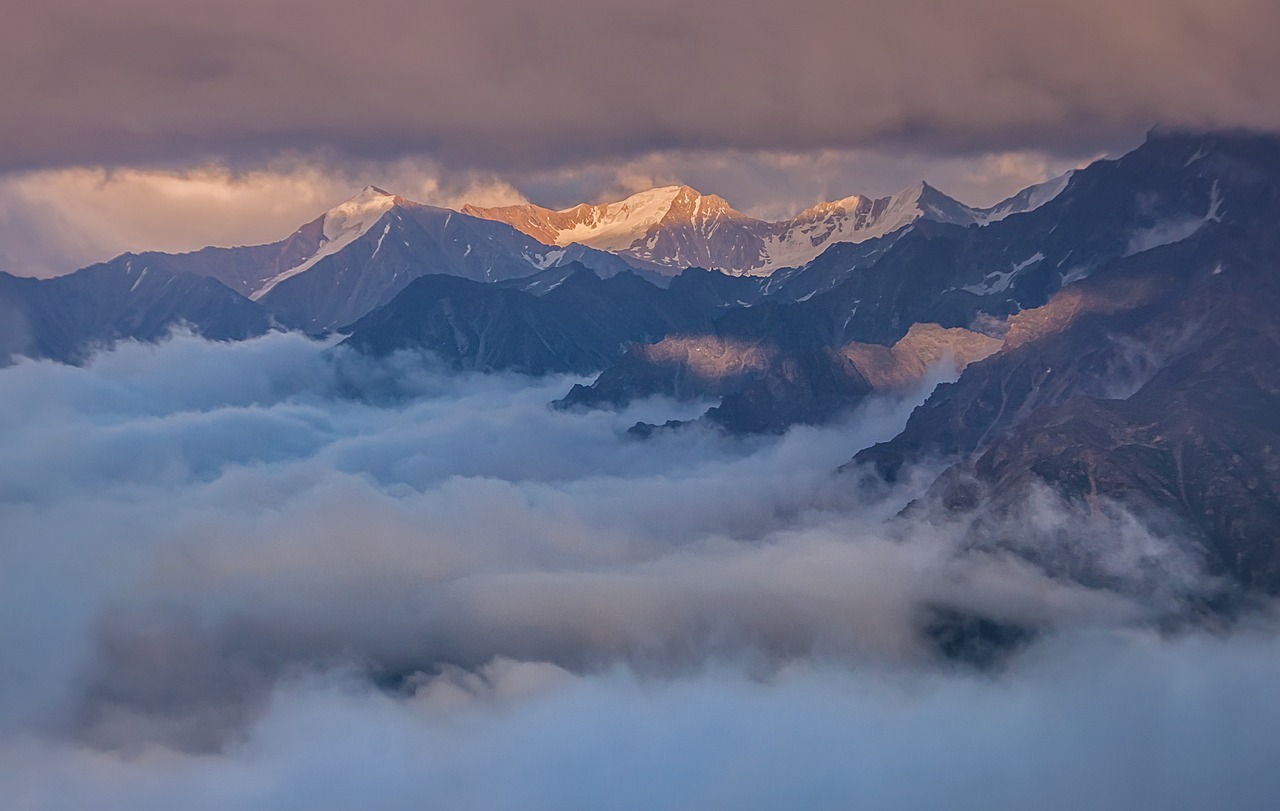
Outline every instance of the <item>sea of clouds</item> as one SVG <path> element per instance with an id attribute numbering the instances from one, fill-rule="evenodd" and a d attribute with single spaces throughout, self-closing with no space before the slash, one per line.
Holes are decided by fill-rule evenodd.
<path id="1" fill-rule="evenodd" d="M 1140 589 L 1098 590 L 1049 576 L 1022 556 L 973 546 L 959 525 L 897 515 L 937 470 L 930 468 L 889 490 L 834 471 L 860 449 L 895 435 L 922 396 L 869 402 L 836 425 L 741 441 L 696 427 L 638 442 L 625 434 L 631 423 L 694 416 L 706 405 L 648 401 L 619 412 L 565 413 L 548 408 L 575 380 L 447 374 L 419 356 L 372 362 L 293 334 L 275 334 L 233 345 L 179 335 L 158 346 L 124 344 L 81 367 L 26 361 L 0 371 L 0 772 L 6 808 L 895 808 L 1270 807 L 1280 788 L 1272 741 L 1280 718 L 1280 643 L 1267 616 L 1246 617 L 1228 631 L 1162 623 L 1202 577 L 1192 556 L 1129 519 L 1079 519 L 1076 543 L 1123 542 L 1092 554 L 1118 583 L 1131 568 Z M 978 617 L 1035 633 L 995 667 L 974 667 L 943 655 L 930 629 L 940 616 Z M 1077 524 L 1063 505 L 1043 497 L 1018 516 L 1029 532 Z"/>

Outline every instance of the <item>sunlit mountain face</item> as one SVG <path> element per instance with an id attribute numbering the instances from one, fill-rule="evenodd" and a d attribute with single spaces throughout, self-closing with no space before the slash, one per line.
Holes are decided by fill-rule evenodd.
<path id="1" fill-rule="evenodd" d="M 493 0 L 349 7 L 220 1 L 199 10 L 134 0 L 102 8 L 17 4 L 0 33 L 6 127 L 0 128 L 0 802 L 5 809 L 1193 808 L 1270 809 L 1275 803 L 1280 571 L 1280 100 L 1275 82 L 1280 11 L 1265 3 L 884 4 L 629 6 L 556 0 L 533 9 Z"/>

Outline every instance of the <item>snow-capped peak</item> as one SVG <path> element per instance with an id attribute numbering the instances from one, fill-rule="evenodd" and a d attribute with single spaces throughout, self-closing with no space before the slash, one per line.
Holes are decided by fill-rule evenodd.
<path id="1" fill-rule="evenodd" d="M 585 204 L 555 212 L 565 219 L 554 237 L 555 244 L 561 246 L 577 243 L 608 251 L 621 251 L 630 247 L 675 211 L 677 207 L 682 209 L 693 206 L 687 216 L 696 216 L 704 196 L 688 186 L 673 185 L 660 187 L 640 192 L 619 201 L 594 205 Z"/>
<path id="2" fill-rule="evenodd" d="M 283 281 L 306 271 L 322 259 L 339 252 L 363 235 L 384 215 L 399 203 L 402 199 L 371 184 L 354 196 L 327 211 L 322 218 L 322 238 L 318 249 L 303 262 L 276 275 L 250 294 L 251 299 L 258 300 Z"/>
<path id="3" fill-rule="evenodd" d="M 346 239 L 346 244 L 369 229 L 376 220 L 397 204 L 398 197 L 371 185 L 365 187 L 361 192 L 326 212 L 323 223 L 323 233 L 328 245 Z"/>
<path id="4" fill-rule="evenodd" d="M 650 189 L 638 192 L 618 201 L 593 205 L 583 204 L 561 210 L 557 213 L 574 214 L 585 206 L 601 211 L 609 211 L 617 213 L 657 210 L 665 213 L 678 195 L 688 187 L 677 185 L 670 185 Z"/>

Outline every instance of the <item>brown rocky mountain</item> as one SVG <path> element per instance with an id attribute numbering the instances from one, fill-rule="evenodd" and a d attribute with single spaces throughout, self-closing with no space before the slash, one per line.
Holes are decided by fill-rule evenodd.
<path id="1" fill-rule="evenodd" d="M 732 274 L 767 275 L 778 269 L 805 265 L 835 243 L 858 243 L 898 231 L 921 219 L 966 225 L 992 222 L 1042 204 L 1064 188 L 1066 177 L 1030 189 L 989 210 L 971 209 L 922 182 L 887 198 L 856 196 L 816 205 L 790 219 L 774 222 L 758 220 L 732 208 L 721 196 L 705 195 L 685 185 L 650 189 L 617 202 L 579 205 L 558 211 L 531 205 L 484 208 L 464 205 L 464 214 L 504 222 L 547 245 L 566 246 L 575 243 L 618 254 L 639 267 L 671 275 L 690 267 L 713 269 Z"/>

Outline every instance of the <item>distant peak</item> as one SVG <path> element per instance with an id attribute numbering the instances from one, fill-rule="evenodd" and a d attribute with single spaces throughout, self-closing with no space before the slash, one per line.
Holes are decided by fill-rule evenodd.
<path id="1" fill-rule="evenodd" d="M 389 199 L 402 199 L 397 195 L 393 194 L 379 187 L 372 185 L 366 185 L 360 192 L 350 198 L 346 202 L 358 202 L 375 201 Z"/>
<path id="2" fill-rule="evenodd" d="M 924 180 L 919 180 L 902 189 L 896 196 L 903 198 L 916 198 L 924 195 L 931 191 L 937 191 Z"/>
<path id="3" fill-rule="evenodd" d="M 685 184 L 675 184 L 655 187 L 635 192 L 620 200 L 604 204 L 608 206 L 647 204 L 651 203 L 670 204 L 682 199 L 691 200 L 710 197 L 715 195 L 705 195 L 692 187 Z"/>
<path id="4" fill-rule="evenodd" d="M 678 185 L 667 185 L 636 192 L 617 202 L 616 204 L 625 204 L 646 203 L 652 201 L 657 201 L 672 202 L 684 192 L 698 193 L 686 186 Z"/>
<path id="5" fill-rule="evenodd" d="M 677 192 L 691 196 L 698 197 L 709 196 L 686 184 L 681 184 L 676 186 L 668 187 L 667 188 L 676 190 Z"/>
<path id="6" fill-rule="evenodd" d="M 636 194 L 661 193 L 668 193 L 673 194 L 685 192 L 697 195 L 701 193 L 692 187 L 686 184 L 670 184 L 668 185 L 654 187 L 647 190 L 637 192 Z"/>
<path id="7" fill-rule="evenodd" d="M 329 210 L 323 217 L 323 235 L 330 240 L 339 239 L 341 234 L 352 233 L 361 233 L 366 230 L 378 219 L 404 200 L 377 187 L 371 185 L 365 187 L 361 192 Z"/>
<path id="8" fill-rule="evenodd" d="M 363 190 L 329 210 L 326 214 L 326 220 L 360 218 L 364 215 L 375 214 L 379 216 L 399 204 L 406 201 L 402 198 L 373 185 L 367 185 Z"/>
<path id="9" fill-rule="evenodd" d="M 893 200 L 905 203 L 913 203 L 922 207 L 927 206 L 941 206 L 949 208 L 969 208 L 957 200 L 926 181 L 921 180 L 905 188 L 893 196 Z"/>

